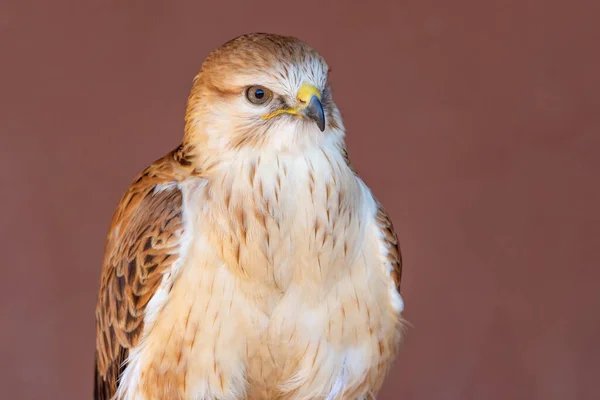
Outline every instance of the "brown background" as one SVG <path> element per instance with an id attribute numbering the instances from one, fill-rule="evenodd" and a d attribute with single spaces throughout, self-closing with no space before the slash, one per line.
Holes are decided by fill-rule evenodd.
<path id="1" fill-rule="evenodd" d="M 0 175 L 1 182 L 0 399 L 91 399 L 95 302 L 105 235 L 115 204 L 136 173 L 177 144 L 182 135 L 184 105 L 192 78 L 208 51 L 235 36 L 255 30 L 297 35 L 319 49 L 332 66 L 335 98 L 345 118 L 350 154 L 356 167 L 395 219 L 405 258 L 403 286 L 407 318 L 413 323 L 402 354 L 379 399 L 549 399 L 600 399 L 600 285 L 599 281 L 600 205 L 600 3 L 596 1 L 505 0 L 343 1 L 234 1 L 222 2 L 138 0 L 54 1 L 0 0 Z"/>

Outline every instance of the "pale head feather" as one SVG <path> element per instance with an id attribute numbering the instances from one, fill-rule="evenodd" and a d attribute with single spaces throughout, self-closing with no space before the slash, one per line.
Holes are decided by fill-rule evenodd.
<path id="1" fill-rule="evenodd" d="M 328 66 L 323 57 L 308 45 L 296 38 L 269 34 L 249 34 L 233 39 L 209 54 L 195 79 L 188 101 L 184 144 L 195 149 L 198 163 L 205 165 L 238 157 L 240 151 L 276 152 L 297 153 L 332 144 L 336 147 L 343 147 L 344 129 L 339 111 L 333 101 L 328 80 Z M 302 84 L 309 84 L 320 90 L 326 121 L 325 131 L 321 132 L 314 122 L 298 116 L 283 114 L 267 120 L 262 117 L 281 108 L 298 105 L 297 95 Z M 246 88 L 255 85 L 264 86 L 273 92 L 273 99 L 265 105 L 256 105 L 249 102 L 245 95 Z"/>

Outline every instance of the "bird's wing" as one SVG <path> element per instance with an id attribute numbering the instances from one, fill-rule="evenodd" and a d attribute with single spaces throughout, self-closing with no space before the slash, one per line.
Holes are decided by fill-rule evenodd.
<path id="1" fill-rule="evenodd" d="M 186 159 L 180 158 L 176 150 L 154 163 L 140 174 L 122 198 L 114 214 L 106 241 L 100 290 L 96 311 L 96 342 L 94 400 L 110 400 L 118 388 L 118 380 L 130 351 L 139 342 L 144 324 L 145 308 L 162 282 L 163 274 L 168 273 L 179 257 L 180 239 L 183 233 L 182 206 L 182 194 L 176 184 L 188 175 Z"/>
<path id="2" fill-rule="evenodd" d="M 398 292 L 400 292 L 400 287 L 402 271 L 402 256 L 398 239 L 392 223 L 391 219 L 381 204 L 377 201 L 377 209 L 376 220 L 384 245 L 385 250 L 383 256 L 386 259 L 390 273 Z"/>

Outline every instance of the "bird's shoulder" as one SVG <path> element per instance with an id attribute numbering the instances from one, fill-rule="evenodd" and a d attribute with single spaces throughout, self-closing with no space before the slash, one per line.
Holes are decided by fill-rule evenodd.
<path id="1" fill-rule="evenodd" d="M 182 195 L 179 185 L 195 173 L 181 146 L 148 166 L 136 177 L 122 197 L 114 213 L 105 244 L 100 291 L 96 309 L 95 400 L 111 399 L 117 389 L 119 377 L 130 350 L 138 343 L 144 324 L 145 309 L 162 282 L 162 278 L 179 258 L 180 239 L 183 234 Z"/>
<path id="2" fill-rule="evenodd" d="M 390 216 L 380 201 L 374 196 L 369 188 L 368 192 L 370 199 L 375 205 L 375 221 L 376 227 L 380 234 L 380 237 L 383 243 L 383 255 L 391 271 L 391 276 L 398 291 L 400 290 L 400 286 L 402 273 L 402 256 L 401 249 L 397 234 L 394 228 L 394 225 Z M 352 172 L 357 180 L 363 185 L 368 188 L 365 182 L 361 179 L 357 170 L 352 164 L 347 150 L 344 145 L 341 149 L 342 156 L 347 166 Z"/>

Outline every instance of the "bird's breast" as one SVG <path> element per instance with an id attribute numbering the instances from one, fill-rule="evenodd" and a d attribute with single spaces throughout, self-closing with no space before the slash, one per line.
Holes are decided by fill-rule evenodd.
<path id="1" fill-rule="evenodd" d="M 203 218 L 207 223 L 210 241 L 228 267 L 241 278 L 259 282 L 283 293 L 295 282 L 307 281 L 323 285 L 330 283 L 348 263 L 356 244 L 361 238 L 361 214 L 363 199 L 361 189 L 354 176 L 342 159 L 321 150 L 301 157 L 263 156 L 233 164 L 215 179 L 211 179 L 204 188 Z"/>

